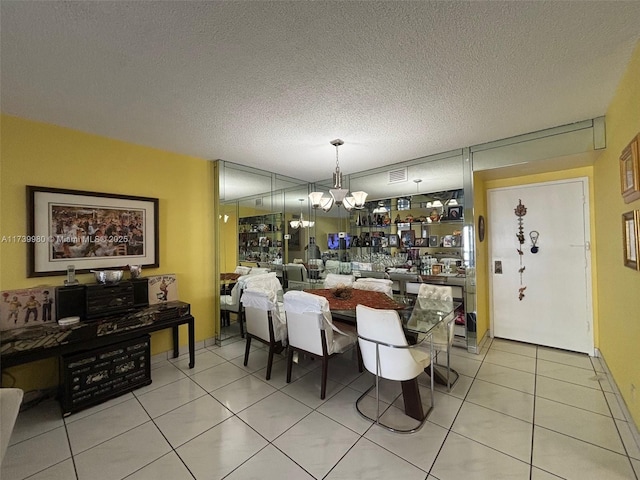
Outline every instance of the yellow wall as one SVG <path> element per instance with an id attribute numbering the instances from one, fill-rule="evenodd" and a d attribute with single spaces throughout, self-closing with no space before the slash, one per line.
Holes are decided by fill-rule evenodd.
<path id="1" fill-rule="evenodd" d="M 622 213 L 640 209 L 640 200 L 625 205 L 621 196 L 619 166 L 619 157 L 622 150 L 640 131 L 640 41 L 606 113 L 606 128 L 607 148 L 596 162 L 594 171 L 596 200 L 596 236 L 599 247 L 597 252 L 599 301 L 599 347 L 612 373 L 636 424 L 640 426 L 640 391 L 632 392 L 632 384 L 640 390 L 640 272 L 624 267 L 622 253 Z"/>
<path id="2" fill-rule="evenodd" d="M 214 200 L 212 162 L 131 144 L 55 126 L 3 115 L 0 126 L 2 163 L 0 169 L 0 229 L 2 235 L 26 235 L 26 185 L 43 186 L 159 198 L 160 268 L 143 270 L 143 274 L 177 273 L 179 298 L 191 304 L 196 323 L 196 341 L 213 337 L 215 316 L 213 222 Z M 26 278 L 27 249 L 26 244 L 0 244 L 0 290 L 15 289 L 39 285 L 61 285 L 65 277 L 60 276 L 33 278 Z M 58 379 L 55 361 L 44 361 L 9 370 L 17 378 L 18 386 L 27 390 L 55 385 Z M 172 349 L 170 331 L 153 334 L 152 354 Z M 94 281 L 90 275 L 79 275 L 79 281 L 88 283 Z M 181 344 L 186 344 L 186 326 L 181 329 Z"/>
<path id="3" fill-rule="evenodd" d="M 478 175 L 474 175 L 474 218 L 476 222 L 475 236 L 476 274 L 476 327 L 477 343 L 479 344 L 487 333 L 490 325 L 489 319 L 488 296 L 488 281 L 489 277 L 488 268 L 488 252 L 486 236 L 484 241 L 480 242 L 478 237 L 477 220 L 480 215 L 484 216 L 486 221 L 486 193 L 484 180 Z"/>

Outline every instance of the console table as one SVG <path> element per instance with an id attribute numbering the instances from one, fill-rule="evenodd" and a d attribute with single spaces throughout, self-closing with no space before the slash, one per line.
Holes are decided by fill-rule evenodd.
<path id="1" fill-rule="evenodd" d="M 195 367 L 195 319 L 190 313 L 190 304 L 178 301 L 174 301 L 147 307 L 131 312 L 67 326 L 61 326 L 55 323 L 6 331 L 2 332 L 0 344 L 0 365 L 2 369 L 51 357 L 59 357 L 63 359 L 80 354 L 100 354 L 112 347 L 123 345 L 156 331 L 172 328 L 173 334 L 173 358 L 179 355 L 179 325 L 188 324 L 189 368 Z M 116 395 L 112 394 L 96 399 L 95 403 L 121 394 L 129 390 L 119 390 Z M 65 402 L 64 391 L 68 390 L 68 385 L 63 385 L 63 411 Z M 141 384 L 132 384 L 130 390 L 137 388 Z M 62 381 L 66 382 L 64 374 Z"/>

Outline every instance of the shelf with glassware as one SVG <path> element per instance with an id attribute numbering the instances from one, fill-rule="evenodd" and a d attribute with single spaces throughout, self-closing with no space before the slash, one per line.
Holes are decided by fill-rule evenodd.
<path id="1" fill-rule="evenodd" d="M 277 213 L 273 214 L 260 215 L 240 218 L 238 225 L 238 248 L 240 261 L 251 261 L 270 262 L 282 254 L 282 214 Z"/>

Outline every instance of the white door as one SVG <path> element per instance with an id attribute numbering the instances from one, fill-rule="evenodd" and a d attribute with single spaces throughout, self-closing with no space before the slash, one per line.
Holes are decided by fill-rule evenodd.
<path id="1" fill-rule="evenodd" d="M 588 178 L 559 181 L 488 190 L 487 233 L 490 252 L 490 284 L 493 336 L 586 353 L 594 355 L 589 233 Z M 527 212 L 521 217 L 525 242 L 521 245 L 518 238 L 519 226 L 515 210 L 521 200 Z M 538 232 L 537 253 L 532 253 L 531 232 Z M 519 298 L 520 288 L 524 296 Z"/>

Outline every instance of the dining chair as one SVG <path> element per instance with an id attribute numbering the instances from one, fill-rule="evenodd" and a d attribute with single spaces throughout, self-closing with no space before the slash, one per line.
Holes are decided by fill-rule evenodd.
<path id="1" fill-rule="evenodd" d="M 270 380 L 273 362 L 274 354 L 281 352 L 285 345 L 287 340 L 286 316 L 283 309 L 267 290 L 247 288 L 242 294 L 242 303 L 244 308 L 246 325 L 246 343 L 244 361 L 244 366 L 247 366 L 250 352 L 251 340 L 255 339 L 269 346 L 266 376 L 266 380 Z"/>
<path id="2" fill-rule="evenodd" d="M 242 287 L 241 280 L 244 276 L 240 276 L 230 291 L 221 291 L 220 300 L 220 306 L 221 326 L 229 326 L 232 313 L 236 315 L 242 338 L 244 338 L 243 315 L 242 306 L 240 300 L 242 293 Z"/>
<path id="3" fill-rule="evenodd" d="M 445 352 L 447 359 L 447 371 L 446 378 L 447 390 L 450 391 L 452 386 L 456 383 L 459 377 L 458 373 L 451 368 L 451 350 L 454 338 L 455 319 L 456 315 L 452 312 L 449 318 L 436 326 L 432 332 L 432 341 L 435 354 L 435 364 L 438 365 L 438 352 Z M 453 288 L 450 286 L 444 286 L 429 284 L 420 284 L 417 301 L 424 303 L 442 304 L 444 311 L 453 311 Z M 452 373 L 456 378 L 451 382 Z"/>
<path id="4" fill-rule="evenodd" d="M 251 267 L 238 265 L 235 269 L 234 272 L 242 275 L 246 275 L 250 273 L 251 269 Z"/>
<path id="5" fill-rule="evenodd" d="M 353 288 L 362 290 L 375 291 L 384 293 L 391 298 L 393 298 L 392 281 L 388 279 L 368 278 L 359 278 L 353 284 Z"/>
<path id="6" fill-rule="evenodd" d="M 24 393 L 22 389 L 16 388 L 0 388 L 0 464 L 1 464 L 7 449 L 20 408 Z"/>
<path id="7" fill-rule="evenodd" d="M 308 280 L 308 273 L 305 266 L 302 264 L 286 264 L 284 267 L 285 288 L 292 290 L 301 290 L 311 288 L 311 286 Z"/>
<path id="8" fill-rule="evenodd" d="M 286 311 L 289 348 L 287 363 L 287 383 L 290 383 L 291 379 L 294 351 L 297 351 L 322 358 L 322 377 L 320 398 L 325 400 L 329 359 L 348 350 L 355 345 L 357 350 L 357 336 L 341 330 L 333 323 L 327 298 L 301 291 L 290 290 L 283 295 L 285 313 Z M 357 351 L 360 372 L 363 371 L 361 357 Z"/>
<path id="9" fill-rule="evenodd" d="M 375 376 L 375 382 L 369 389 L 360 396 L 356 402 L 356 408 L 360 415 L 393 432 L 402 433 L 413 433 L 422 427 L 434 404 L 433 381 L 431 383 L 431 406 L 416 428 L 408 429 L 401 429 L 380 422 L 379 380 L 384 379 L 404 382 L 412 380 L 417 382 L 417 378 L 431 363 L 431 353 L 408 344 L 398 312 L 394 310 L 373 309 L 360 304 L 356 308 L 356 316 L 358 341 L 365 368 Z M 375 419 L 367 415 L 360 409 L 359 403 L 374 387 L 376 391 L 376 414 Z"/>
<path id="10" fill-rule="evenodd" d="M 241 338 L 245 338 L 244 331 L 244 312 L 241 301 L 242 293 L 250 281 L 261 281 L 255 279 L 264 275 L 271 275 L 275 276 L 275 273 L 256 272 L 242 275 L 237 279 L 230 292 L 221 292 L 220 301 L 221 326 L 230 325 L 230 317 L 231 313 L 236 315 L 239 328 L 241 334 Z"/>
<path id="11" fill-rule="evenodd" d="M 328 273 L 324 280 L 324 288 L 334 288 L 339 285 L 348 286 L 353 286 L 355 278 L 353 275 L 344 275 L 332 273 Z"/>
<path id="12" fill-rule="evenodd" d="M 325 261 L 325 270 L 327 274 L 339 274 L 340 272 L 340 261 L 336 260 L 332 260 L 330 259 Z"/>

